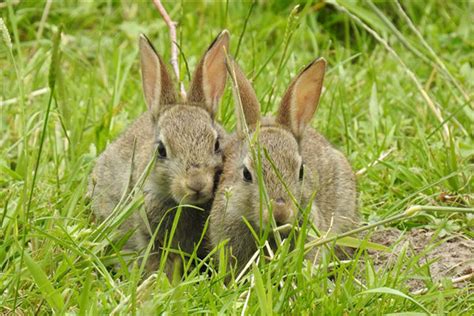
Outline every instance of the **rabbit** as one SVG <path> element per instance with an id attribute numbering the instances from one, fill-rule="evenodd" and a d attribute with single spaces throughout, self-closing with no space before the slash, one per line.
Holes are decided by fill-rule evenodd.
<path id="1" fill-rule="evenodd" d="M 292 81 L 283 97 L 276 116 L 261 117 L 259 102 L 251 85 L 235 61 L 230 60 L 228 69 L 234 82 L 233 91 L 236 102 L 237 127 L 224 154 L 226 156 L 223 171 L 211 209 L 208 236 L 210 247 L 215 248 L 222 242 L 227 241 L 226 248 L 231 250 L 230 265 L 237 264 L 237 270 L 241 270 L 257 250 L 257 244 L 249 228 L 242 218 L 246 219 L 257 233 L 270 224 L 269 210 L 264 207 L 260 210 L 260 196 L 254 160 L 246 136 L 250 139 L 257 139 L 260 148 L 265 148 L 268 154 L 289 190 L 304 210 L 311 202 L 309 218 L 319 230 L 339 233 L 348 230 L 357 224 L 358 218 L 356 203 L 356 187 L 355 178 L 350 165 L 344 155 L 333 147 L 324 137 L 313 129 L 309 124 L 317 108 L 322 90 L 326 61 L 322 57 L 312 62 Z M 268 159 L 262 155 L 261 161 L 263 182 L 271 204 L 272 214 L 277 226 L 290 226 L 302 217 Z M 316 251 L 312 250 L 313 258 Z"/>
<path id="2" fill-rule="evenodd" d="M 198 65 L 191 82 L 187 100 L 179 102 L 171 77 L 162 60 L 147 37 L 142 34 L 139 40 L 142 82 L 145 100 L 148 108 L 120 137 L 108 146 L 98 159 L 91 175 L 89 185 L 89 194 L 92 200 L 92 209 L 96 216 L 102 221 L 110 215 L 119 202 L 124 192 L 129 193 L 156 154 L 156 160 L 143 184 L 144 205 L 147 218 L 151 229 L 147 229 L 147 225 L 138 212 L 134 212 L 119 228 L 121 234 L 134 231 L 123 248 L 133 251 L 139 251 L 147 247 L 153 233 L 161 221 L 163 221 L 154 244 L 154 252 L 146 264 L 146 270 L 151 273 L 157 269 L 165 237 L 170 231 L 178 204 L 187 204 L 201 207 L 205 212 L 189 207 L 184 207 L 171 245 L 191 254 L 202 235 L 204 224 L 208 217 L 218 178 L 223 166 L 223 150 L 227 137 L 226 132 L 215 120 L 219 102 L 225 88 L 227 73 L 225 63 L 225 53 L 229 45 L 229 33 L 225 29 L 216 38 L 207 50 Z M 165 265 L 165 271 L 170 277 L 176 265 L 176 258 L 170 258 Z M 203 256 L 205 251 L 200 248 L 197 255 Z"/>

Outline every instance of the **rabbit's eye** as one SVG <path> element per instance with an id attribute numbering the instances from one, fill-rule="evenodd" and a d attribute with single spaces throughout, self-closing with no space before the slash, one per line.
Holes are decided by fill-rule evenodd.
<path id="1" fill-rule="evenodd" d="M 167 152 L 165 147 L 162 141 L 159 141 L 157 151 L 158 149 L 158 157 L 163 159 L 167 157 Z"/>
<path id="2" fill-rule="evenodd" d="M 304 176 L 304 164 L 301 164 L 301 165 L 299 173 L 299 180 L 302 181 Z"/>
<path id="3" fill-rule="evenodd" d="M 214 148 L 215 153 L 219 153 L 220 151 L 220 144 L 219 139 L 216 139 L 215 145 Z"/>
<path id="4" fill-rule="evenodd" d="M 250 172 L 247 167 L 244 166 L 243 171 L 243 177 L 244 181 L 248 182 L 252 182 L 252 176 Z"/>

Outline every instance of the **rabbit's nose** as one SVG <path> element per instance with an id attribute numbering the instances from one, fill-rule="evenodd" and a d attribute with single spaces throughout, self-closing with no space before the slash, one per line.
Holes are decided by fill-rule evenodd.
<path id="1" fill-rule="evenodd" d="M 276 202 L 273 205 L 273 215 L 277 226 L 281 226 L 290 223 L 291 220 L 293 216 L 293 212 L 292 208 L 284 199 L 280 198 L 274 201 Z"/>
<path id="2" fill-rule="evenodd" d="M 286 203 L 285 199 L 281 198 L 277 198 L 279 199 L 275 199 L 277 200 L 275 201 L 277 205 L 282 205 Z"/>
<path id="3" fill-rule="evenodd" d="M 194 177 L 192 178 L 187 180 L 186 183 L 187 188 L 197 193 L 198 193 L 204 189 L 206 184 L 205 180 L 199 177 Z"/>

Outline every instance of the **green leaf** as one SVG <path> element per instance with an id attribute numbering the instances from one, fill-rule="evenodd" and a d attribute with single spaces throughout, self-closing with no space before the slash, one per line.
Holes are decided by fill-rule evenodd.
<path id="1" fill-rule="evenodd" d="M 14 179 L 17 180 L 23 180 L 23 177 L 19 174 L 5 165 L 1 164 L 0 165 L 0 174 L 7 175 L 8 175 Z"/>
<path id="2" fill-rule="evenodd" d="M 332 4 L 336 3 L 344 7 L 351 12 L 357 16 L 362 20 L 371 26 L 371 27 L 383 32 L 388 33 L 389 30 L 387 26 L 381 21 L 379 17 L 371 11 L 359 5 L 364 2 L 349 1 L 345 0 L 341 0 L 335 1 L 333 0 L 328 2 Z"/>
<path id="3" fill-rule="evenodd" d="M 406 299 L 412 302 L 422 309 L 428 314 L 431 315 L 431 314 L 423 305 L 413 298 L 405 294 L 404 293 L 394 289 L 385 287 L 379 287 L 381 288 L 370 289 L 362 292 L 357 295 L 368 294 L 388 294 L 398 296 Z"/>
<path id="4" fill-rule="evenodd" d="M 367 275 L 367 284 L 370 286 L 372 286 L 376 284 L 376 274 L 373 265 L 371 261 L 367 261 L 366 265 Z"/>
<path id="5" fill-rule="evenodd" d="M 254 264 L 253 272 L 255 283 L 255 288 L 257 296 L 259 301 L 259 305 L 261 309 L 263 315 L 271 315 L 272 313 L 272 307 L 269 303 L 267 299 L 264 282 L 261 274 L 257 266 L 255 265 Z"/>
<path id="6" fill-rule="evenodd" d="M 59 313 L 63 310 L 64 306 L 64 302 L 59 292 L 55 289 L 45 273 L 38 263 L 37 263 L 31 258 L 29 254 L 25 252 L 24 255 L 24 261 L 29 271 L 33 278 L 35 283 L 43 295 L 43 297 L 54 310 Z"/>
<path id="7" fill-rule="evenodd" d="M 375 81 L 372 85 L 371 94 L 369 102 L 369 112 L 372 123 L 376 129 L 377 131 L 379 124 L 380 117 L 379 110 L 379 106 L 377 94 L 377 87 Z"/>
<path id="8" fill-rule="evenodd" d="M 377 251 L 390 252 L 390 248 L 387 247 L 383 245 L 376 243 L 358 239 L 353 237 L 344 237 L 342 238 L 337 240 L 336 243 L 337 245 L 342 246 L 353 248 L 360 248 L 362 247 L 366 249 L 373 250 Z"/>
<path id="9" fill-rule="evenodd" d="M 336 240 L 336 245 L 345 247 L 356 248 L 360 248 L 362 247 L 369 250 L 381 251 L 386 252 L 391 252 L 390 248 L 383 245 L 365 240 L 363 240 L 348 236 L 349 237 L 343 237 L 339 239 Z M 329 238 L 337 236 L 337 235 L 333 233 L 329 233 L 328 235 L 327 233 L 327 238 Z M 311 232 L 308 235 L 313 238 L 320 238 Z M 326 235 L 326 232 L 322 232 L 323 235 Z"/>
<path id="10" fill-rule="evenodd" d="M 449 140 L 450 140 L 450 145 L 448 155 L 447 164 L 448 172 L 456 172 L 458 169 L 457 156 L 458 158 L 455 141 L 454 140 L 452 135 Z M 459 182 L 458 177 L 457 175 L 454 176 L 449 178 L 448 181 L 453 191 L 458 191 L 460 186 Z"/>
<path id="11" fill-rule="evenodd" d="M 91 272 L 88 270 L 84 272 L 86 273 L 85 279 L 82 285 L 82 288 L 79 300 L 79 314 L 80 316 L 85 315 L 87 315 L 88 309 L 92 308 L 91 307 L 90 301 L 89 299 L 89 295 L 91 287 L 91 282 L 92 276 Z"/>

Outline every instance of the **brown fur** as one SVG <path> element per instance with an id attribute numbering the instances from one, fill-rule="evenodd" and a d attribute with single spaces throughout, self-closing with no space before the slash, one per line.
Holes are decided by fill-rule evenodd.
<path id="1" fill-rule="evenodd" d="M 181 202 L 201 207 L 205 211 L 184 207 L 171 245 L 175 248 L 179 248 L 188 253 L 192 253 L 201 236 L 203 227 L 208 215 L 215 188 L 216 177 L 220 174 L 223 164 L 222 150 L 215 151 L 215 142 L 219 139 L 220 147 L 224 149 L 227 139 L 225 131 L 213 119 L 220 98 L 224 91 L 226 76 L 223 47 L 228 48 L 229 35 L 227 31 L 223 31 L 212 44 L 197 67 L 191 86 L 190 91 L 213 90 L 211 98 L 191 92 L 188 102 L 177 103 L 174 88 L 169 75 L 160 58 L 146 37 L 141 36 L 140 43 L 143 89 L 149 110 L 138 118 L 117 140 L 108 146 L 98 159 L 91 177 L 89 192 L 92 198 L 92 208 L 101 220 L 107 218 L 118 204 L 123 194 L 128 193 L 137 182 L 154 156 L 158 154 L 158 142 L 162 142 L 166 150 L 166 158 L 157 157 L 143 186 L 146 215 L 153 233 L 162 220 L 162 225 L 155 241 L 154 253 L 147 263 L 147 269 L 151 272 L 156 270 L 164 240 L 173 222 L 177 207 Z M 120 228 L 121 232 L 135 231 L 126 245 L 127 250 L 138 251 L 144 249 L 150 241 L 151 235 L 140 215 L 135 211 Z M 175 258 L 166 263 L 168 275 L 172 275 Z M 132 167 L 133 148 L 136 141 L 135 154 Z M 204 255 L 201 248 L 197 254 Z M 207 68 L 212 68 L 211 74 Z"/>
<path id="2" fill-rule="evenodd" d="M 355 178 L 349 164 L 343 154 L 332 147 L 326 139 L 307 125 L 315 112 L 321 91 L 325 60 L 317 60 L 304 70 L 291 84 L 282 101 L 277 118 L 269 117 L 260 118 L 258 102 L 252 87 L 236 64 L 230 73 L 235 75 L 234 94 L 240 94 L 245 122 L 261 121 L 258 136 L 255 128 L 250 128 L 250 139 L 256 136 L 260 147 L 265 148 L 292 194 L 303 209 L 312 202 L 310 218 L 320 230 L 338 233 L 348 229 L 357 223 Z M 264 206 L 262 218 L 260 218 L 260 198 L 255 168 L 248 142 L 244 140 L 246 136 L 243 130 L 238 130 L 225 153 L 226 161 L 210 214 L 209 236 L 210 244 L 214 247 L 228 239 L 228 246 L 240 269 L 244 266 L 256 250 L 256 243 L 243 219 L 244 216 L 258 233 L 261 224 L 267 225 L 269 220 L 268 210 Z M 273 215 L 277 225 L 292 224 L 301 215 L 268 161 L 262 153 L 262 170 L 265 187 L 272 204 Z M 244 165 L 252 173 L 252 182 L 246 182 L 243 178 Z M 304 163 L 304 177 L 302 182 L 299 178 L 301 163 Z M 316 192 L 315 200 L 311 202 L 311 197 Z"/>

